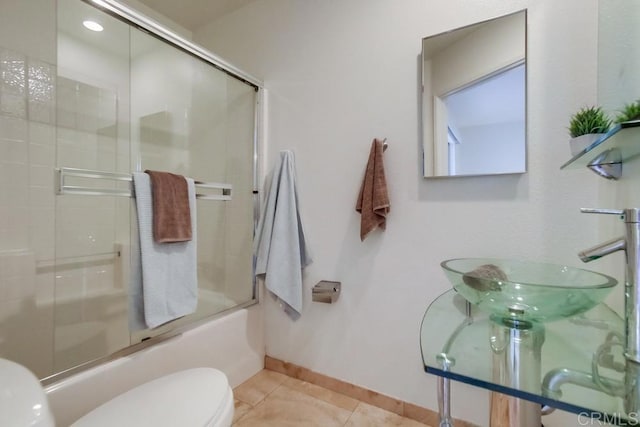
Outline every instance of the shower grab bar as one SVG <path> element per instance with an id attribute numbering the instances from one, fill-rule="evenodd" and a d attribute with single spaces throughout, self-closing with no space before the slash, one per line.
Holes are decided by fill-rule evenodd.
<path id="1" fill-rule="evenodd" d="M 121 250 L 117 251 L 91 254 L 74 256 L 61 257 L 53 259 L 36 260 L 36 272 L 43 272 L 44 270 L 56 268 L 65 269 L 61 267 L 67 265 L 88 264 L 121 257 Z"/>
<path id="2" fill-rule="evenodd" d="M 132 174 L 99 171 L 95 170 L 63 167 L 56 169 L 56 194 L 61 195 L 71 194 L 80 195 L 85 195 L 135 197 L 135 193 L 131 184 L 133 180 Z M 198 189 L 212 189 L 221 190 L 221 194 L 196 193 L 196 198 L 203 200 L 232 200 L 232 184 L 197 181 L 194 182 Z M 114 181 L 122 181 L 130 183 L 128 189 L 106 188 L 91 187 L 68 184 L 68 178 L 100 179 Z"/>
<path id="3" fill-rule="evenodd" d="M 60 195 L 68 194 L 87 195 L 107 195 L 114 196 L 133 197 L 133 193 L 131 185 L 126 189 L 88 187 L 68 184 L 67 180 L 69 177 L 93 179 L 102 179 L 114 181 L 121 181 L 132 182 L 132 177 L 130 174 L 107 172 L 85 169 L 63 167 L 56 169 L 56 193 Z"/>

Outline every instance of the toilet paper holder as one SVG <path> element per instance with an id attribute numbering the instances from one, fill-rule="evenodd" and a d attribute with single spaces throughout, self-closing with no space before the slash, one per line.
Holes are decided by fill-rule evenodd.
<path id="1" fill-rule="evenodd" d="M 331 303 L 336 302 L 340 294 L 341 288 L 341 282 L 336 281 L 332 281 L 322 280 L 312 287 L 312 301 L 316 302 Z"/>

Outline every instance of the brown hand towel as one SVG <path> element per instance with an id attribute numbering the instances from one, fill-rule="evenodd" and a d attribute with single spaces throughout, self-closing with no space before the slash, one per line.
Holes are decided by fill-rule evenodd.
<path id="1" fill-rule="evenodd" d="M 190 241 L 192 238 L 192 229 L 187 182 L 183 176 L 165 172 L 144 170 L 150 177 L 152 194 L 153 216 L 153 232 L 154 240 L 158 243 L 166 243 Z"/>
<path id="2" fill-rule="evenodd" d="M 360 232 L 361 242 L 365 239 L 369 232 L 379 227 L 384 230 L 386 226 L 386 216 L 390 210 L 390 205 L 387 191 L 387 187 L 383 162 L 383 141 L 374 138 L 372 143 L 364 177 L 360 190 L 355 210 L 361 213 L 361 227 Z"/>

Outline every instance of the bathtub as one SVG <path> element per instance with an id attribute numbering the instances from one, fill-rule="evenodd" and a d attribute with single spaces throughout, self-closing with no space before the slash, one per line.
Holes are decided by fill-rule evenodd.
<path id="1" fill-rule="evenodd" d="M 233 388 L 261 370 L 264 365 L 265 347 L 261 305 L 257 304 L 224 315 L 166 340 L 126 356 L 120 357 L 46 386 L 45 390 L 58 425 L 69 425 L 85 414 L 116 396 L 132 388 L 161 376 L 181 370 L 196 367 L 212 367 L 223 371 L 227 376 Z"/>

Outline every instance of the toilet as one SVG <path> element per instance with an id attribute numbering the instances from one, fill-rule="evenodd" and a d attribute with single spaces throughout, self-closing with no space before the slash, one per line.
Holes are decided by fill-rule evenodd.
<path id="1" fill-rule="evenodd" d="M 143 384 L 124 393 L 105 403 L 87 414 L 72 424 L 72 427 L 173 427 L 178 426 L 227 427 L 231 426 L 234 410 L 233 393 L 223 372 L 212 368 L 195 368 L 167 375 Z"/>
<path id="2" fill-rule="evenodd" d="M 73 423 L 71 427 L 134 427 L 173 427 L 178 426 L 227 427 L 231 426 L 234 412 L 233 392 L 224 373 L 214 368 L 195 368 L 181 371 L 152 380 L 128 391 L 99 406 Z M 0 359 L 0 412 L 10 425 L 21 426 L 54 427 L 55 423 L 44 392 L 37 378 L 24 367 L 8 360 Z"/>
<path id="3" fill-rule="evenodd" d="M 33 373 L 23 366 L 12 361 L 0 358 L 0 420 L 8 426 L 22 426 L 55 427 L 54 419 L 49 407 L 46 395 L 37 378 Z"/>

